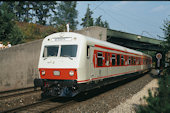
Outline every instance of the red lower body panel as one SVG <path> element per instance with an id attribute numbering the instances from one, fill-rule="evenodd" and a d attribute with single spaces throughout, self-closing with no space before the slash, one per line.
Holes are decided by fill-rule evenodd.
<path id="1" fill-rule="evenodd" d="M 58 68 L 54 69 L 56 68 L 50 69 L 52 68 L 48 69 L 50 68 L 39 68 L 40 75 L 41 79 L 51 79 L 56 80 L 54 79 L 59 80 L 76 80 L 77 78 L 77 69 L 73 68 L 69 69 L 56 69 Z M 60 76 L 59 74 L 58 76 L 53 74 L 54 71 L 59 71 L 60 72 Z M 74 75 L 72 76 L 69 75 L 69 72 L 72 71 L 74 72 Z M 42 75 L 42 71 L 45 71 L 45 75 Z"/>

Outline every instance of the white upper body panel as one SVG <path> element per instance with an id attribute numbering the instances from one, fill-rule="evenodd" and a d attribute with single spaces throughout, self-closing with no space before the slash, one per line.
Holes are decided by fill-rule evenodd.
<path id="1" fill-rule="evenodd" d="M 86 61 L 86 51 L 87 43 L 93 46 L 96 45 L 104 46 L 105 47 L 112 48 L 123 51 L 140 55 L 142 55 L 150 57 L 150 56 L 138 51 L 133 50 L 128 48 L 111 43 L 103 41 L 93 38 L 76 33 L 70 32 L 61 32 L 59 33 L 55 33 L 48 36 L 43 40 L 41 50 L 39 64 L 39 68 L 78 68 L 82 67 L 81 64 Z M 45 46 L 49 46 L 52 45 L 78 45 L 77 49 L 77 53 L 76 57 L 68 58 L 70 57 L 59 57 L 61 56 L 53 57 L 43 57 L 44 49 Z M 61 52 L 59 49 L 59 53 Z M 80 61 L 81 58 L 81 63 Z"/>

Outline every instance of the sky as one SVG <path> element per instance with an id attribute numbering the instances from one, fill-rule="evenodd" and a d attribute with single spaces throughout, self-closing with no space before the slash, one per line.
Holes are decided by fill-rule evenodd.
<path id="1" fill-rule="evenodd" d="M 134 34 L 141 35 L 157 39 L 161 39 L 157 36 L 164 36 L 163 31 L 160 29 L 163 28 L 164 20 L 166 19 L 170 20 L 170 2 L 168 1 L 79 1 L 78 0 L 76 9 L 78 10 L 78 19 L 79 23 L 78 27 L 77 25 L 78 30 L 83 28 L 79 25 L 82 23 L 82 20 L 81 20 L 84 16 L 86 12 L 88 4 L 90 8 L 93 13 L 92 18 L 93 16 L 94 20 L 101 15 L 102 16 L 102 20 L 105 21 L 106 20 L 109 24 L 110 29 L 121 31 Z"/>

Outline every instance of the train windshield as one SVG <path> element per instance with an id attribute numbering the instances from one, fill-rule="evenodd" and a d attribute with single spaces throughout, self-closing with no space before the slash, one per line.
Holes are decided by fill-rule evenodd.
<path id="1" fill-rule="evenodd" d="M 77 51 L 77 45 L 61 45 L 61 50 L 60 57 L 76 57 Z"/>
<path id="2" fill-rule="evenodd" d="M 59 46 L 57 45 L 55 46 L 45 46 L 44 51 L 43 57 L 53 57 L 54 55 L 54 57 L 58 55 Z"/>

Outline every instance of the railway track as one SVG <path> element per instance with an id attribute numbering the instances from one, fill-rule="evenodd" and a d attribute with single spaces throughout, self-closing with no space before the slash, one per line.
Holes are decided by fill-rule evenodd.
<path id="1" fill-rule="evenodd" d="M 116 83 L 106 86 L 105 86 L 98 90 L 97 88 L 88 92 L 87 94 L 80 95 L 74 98 L 56 98 L 56 97 L 45 99 L 46 100 L 37 101 L 34 103 L 30 104 L 30 103 L 26 105 L 26 104 L 21 106 L 6 110 L 4 108 L 4 111 L 0 111 L 0 113 L 12 113 L 16 112 L 19 113 L 23 113 L 27 112 L 30 113 L 34 113 L 41 112 L 46 113 L 54 111 L 61 112 L 61 111 L 66 112 L 68 112 L 68 108 L 69 109 L 70 109 L 69 111 L 74 111 L 71 106 L 73 105 L 78 106 L 82 106 L 84 100 L 85 103 L 86 99 L 88 101 L 93 100 L 93 97 L 96 98 L 100 95 L 102 94 L 102 95 L 106 92 L 111 92 L 109 91 L 113 89 L 116 90 L 116 95 L 115 92 L 112 94 L 109 95 L 113 95 L 112 99 L 115 95 L 115 99 L 113 100 L 117 103 L 115 104 L 116 106 L 118 102 L 115 100 L 118 99 L 117 95 L 121 96 L 122 95 L 124 96 L 123 92 L 122 94 L 118 93 L 119 92 L 122 90 L 123 90 L 127 89 L 127 93 L 128 92 L 134 92 L 133 87 L 137 89 L 134 90 L 138 90 L 140 89 L 135 87 L 137 86 L 140 87 L 136 84 L 138 84 L 142 82 L 141 81 L 143 82 L 141 79 L 147 80 L 148 79 L 150 80 L 151 78 L 150 77 L 148 78 L 149 75 L 145 76 L 143 76 L 144 74 L 140 76 L 137 76 L 133 78 L 126 80 L 120 81 Z M 128 93 L 124 95 L 127 96 L 130 93 Z M 135 80 L 140 81 L 141 82 L 137 82 Z M 127 87 L 128 88 L 123 88 L 123 87 Z M 122 101 L 120 98 L 119 101 Z M 92 103 L 96 103 L 94 102 L 89 102 Z M 131 84 L 133 83 L 133 85 L 131 85 L 129 84 Z M 107 95 L 105 98 L 108 97 Z M 99 101 L 101 99 L 100 97 Z M 64 108 L 68 107 L 67 108 L 67 109 Z M 130 88 L 129 85 L 131 86 Z M 122 91 L 125 92 L 126 92 L 126 91 Z M 132 83 L 130 82 L 132 81 Z M 79 104 L 76 104 L 77 103 Z"/>
<path id="2" fill-rule="evenodd" d="M 61 98 L 54 97 L 50 98 L 44 100 L 38 101 L 35 103 L 30 104 L 23 106 L 22 106 L 8 110 L 4 111 L 1 111 L 1 113 L 15 113 L 13 112 L 22 113 L 29 112 L 34 113 L 35 111 L 35 113 L 39 112 L 46 113 L 56 110 L 56 109 L 64 107 L 70 104 L 72 104 L 76 102 L 77 101 L 75 101 L 70 98 L 65 99 Z"/>
<path id="3" fill-rule="evenodd" d="M 40 88 L 39 88 L 35 90 L 34 91 L 34 87 L 30 87 L 21 89 L 7 91 L 1 92 L 0 93 L 0 100 L 9 98 L 23 95 L 32 93 L 36 92 L 40 92 L 41 91 Z"/>

